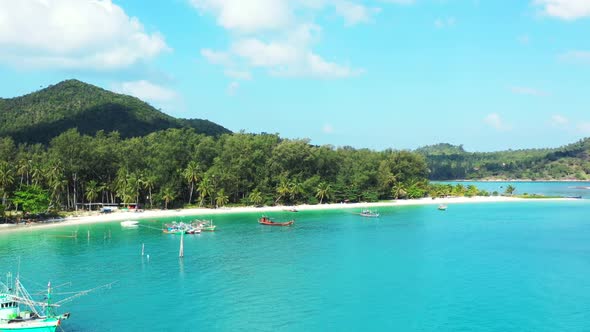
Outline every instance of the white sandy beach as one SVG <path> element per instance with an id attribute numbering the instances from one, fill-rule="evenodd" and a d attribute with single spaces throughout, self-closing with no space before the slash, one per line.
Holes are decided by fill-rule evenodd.
<path id="1" fill-rule="evenodd" d="M 33 230 L 108 222 L 131 220 L 166 218 L 172 217 L 244 213 L 256 213 L 281 212 L 292 207 L 290 206 L 267 206 L 263 207 L 239 207 L 212 209 L 202 208 L 171 210 L 148 210 L 141 212 L 130 212 L 120 211 L 107 214 L 100 214 L 97 212 L 91 215 L 66 218 L 62 221 L 51 223 L 36 223 L 24 225 L 0 224 L 0 233 Z M 337 209 L 354 209 L 399 206 L 453 204 L 487 203 L 502 202 L 516 202 L 529 201 L 533 202 L 538 201 L 571 200 L 567 198 L 527 199 L 513 197 L 495 196 L 490 197 L 462 197 L 440 198 L 434 199 L 428 198 L 409 200 L 394 200 L 385 202 L 367 203 L 330 204 L 314 205 L 298 205 L 294 207 L 299 211 L 326 210 Z"/>

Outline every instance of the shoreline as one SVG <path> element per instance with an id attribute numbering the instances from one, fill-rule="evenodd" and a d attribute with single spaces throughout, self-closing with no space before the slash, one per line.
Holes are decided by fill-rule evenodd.
<path id="1" fill-rule="evenodd" d="M 590 183 L 590 180 L 565 179 L 560 180 L 550 179 L 538 179 L 534 180 L 530 179 L 476 179 L 472 180 L 466 179 L 460 179 L 458 180 L 432 180 L 431 182 L 475 182 L 509 182 L 507 183 L 516 182 L 529 182 L 533 183 L 537 182 L 546 182 L 555 183 L 562 182 L 566 183 L 573 182 L 577 182 Z"/>
<path id="2" fill-rule="evenodd" d="M 148 210 L 141 212 L 115 212 L 108 214 L 101 214 L 97 213 L 89 216 L 71 217 L 66 218 L 62 221 L 50 223 L 38 223 L 25 225 L 5 224 L 0 224 L 0 234 L 48 229 L 71 226 L 95 224 L 104 222 L 108 223 L 118 221 L 177 217 L 245 213 L 256 213 L 283 212 L 294 206 L 265 206 L 263 207 L 237 207 L 213 209 L 205 208 L 197 208 L 174 210 Z M 397 200 L 369 203 L 338 203 L 310 205 L 298 205 L 294 207 L 299 211 L 338 210 L 403 206 L 414 206 L 447 204 L 463 204 L 509 202 L 538 201 L 568 201 L 576 199 L 562 198 L 532 199 L 501 196 L 479 196 L 473 197 L 426 198 L 409 200 Z"/>

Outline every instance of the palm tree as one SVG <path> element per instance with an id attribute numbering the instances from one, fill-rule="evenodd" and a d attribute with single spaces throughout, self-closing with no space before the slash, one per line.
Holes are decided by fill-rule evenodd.
<path id="1" fill-rule="evenodd" d="M 32 183 L 33 185 L 37 185 L 39 184 L 41 179 L 43 176 L 43 172 L 41 168 L 38 164 L 34 164 L 31 168 L 31 177 Z"/>
<path id="2" fill-rule="evenodd" d="M 407 191 L 406 187 L 402 182 L 398 181 L 394 183 L 392 189 L 392 195 L 394 199 L 397 199 L 406 197 L 407 193 Z"/>
<path id="3" fill-rule="evenodd" d="M 174 200 L 175 198 L 175 194 L 173 190 L 171 188 L 167 187 L 168 188 L 164 188 L 162 192 L 162 198 L 165 202 L 165 209 L 168 209 L 168 206 L 169 202 Z"/>
<path id="4" fill-rule="evenodd" d="M 291 189 L 289 185 L 285 180 L 281 181 L 276 190 L 278 194 L 278 198 L 276 199 L 275 204 L 284 197 L 288 195 L 289 194 Z"/>
<path id="5" fill-rule="evenodd" d="M 8 188 L 12 185 L 14 181 L 14 177 L 12 173 L 12 169 L 11 169 L 9 164 L 3 161 L 0 164 L 0 189 L 2 190 L 3 194 L 2 201 L 2 205 L 5 206 L 6 204 L 7 192 Z"/>
<path id="6" fill-rule="evenodd" d="M 453 189 L 453 195 L 456 196 L 464 196 L 466 192 L 466 191 L 465 187 L 461 184 L 457 184 Z"/>
<path id="7" fill-rule="evenodd" d="M 144 178 L 142 183 L 144 188 L 148 190 L 149 197 L 150 203 L 150 209 L 153 208 L 153 198 L 152 191 L 155 185 L 156 179 L 156 177 L 152 175 L 149 175 Z"/>
<path id="8" fill-rule="evenodd" d="M 466 195 L 470 197 L 477 196 L 478 192 L 478 188 L 474 185 L 468 185 L 466 189 Z"/>
<path id="9" fill-rule="evenodd" d="M 256 206 L 258 206 L 262 203 L 263 199 L 263 198 L 259 190 L 257 189 L 256 189 L 250 193 L 248 198 L 250 202 Z"/>
<path id="10" fill-rule="evenodd" d="M 50 180 L 49 184 L 51 191 L 51 200 L 56 203 L 55 204 L 59 205 L 61 199 L 61 195 L 62 193 L 66 188 L 68 184 L 68 181 L 62 176 L 60 177 L 54 178 Z"/>
<path id="11" fill-rule="evenodd" d="M 505 194 L 509 195 L 513 195 L 513 194 L 516 190 L 516 188 L 514 186 L 510 185 L 509 184 L 505 190 Z"/>
<path id="12" fill-rule="evenodd" d="M 331 186 L 327 183 L 323 182 L 318 185 L 315 197 L 321 200 L 319 204 L 322 204 L 324 199 L 330 199 L 332 195 Z"/>
<path id="13" fill-rule="evenodd" d="M 220 189 L 216 196 L 216 203 L 217 207 L 221 207 L 228 203 L 229 201 L 229 199 L 227 195 L 226 196 L 223 188 L 221 189 Z"/>
<path id="14" fill-rule="evenodd" d="M 21 186 L 23 182 L 26 174 L 26 176 L 28 180 L 29 165 L 29 161 L 24 159 L 20 159 L 18 163 L 17 169 L 17 173 L 20 177 L 20 184 Z"/>
<path id="15" fill-rule="evenodd" d="M 201 177 L 200 167 L 198 163 L 195 161 L 191 161 L 183 171 L 182 174 L 186 181 L 189 183 L 190 187 L 190 192 L 188 204 L 192 203 L 191 202 L 195 183 L 197 183 Z"/>
<path id="16" fill-rule="evenodd" d="M 91 211 L 92 209 L 92 205 L 93 201 L 97 199 L 101 189 L 96 181 L 92 180 L 87 183 L 86 188 L 86 197 L 90 203 L 89 207 Z"/>
<path id="17" fill-rule="evenodd" d="M 295 201 L 300 195 L 304 194 L 305 190 L 303 186 L 303 183 L 296 180 L 293 180 L 289 185 L 290 200 Z"/>
<path id="18" fill-rule="evenodd" d="M 114 182 L 114 187 L 116 194 L 116 196 L 120 197 L 123 201 L 123 203 L 128 203 L 128 201 L 126 200 L 128 188 L 127 182 L 128 176 L 128 172 L 126 168 L 121 168 L 117 171 L 117 175 L 116 178 Z"/>
<path id="19" fill-rule="evenodd" d="M 139 205 L 139 194 L 143 184 L 143 180 L 142 179 L 138 173 L 130 173 L 127 179 L 127 188 L 126 192 L 133 197 L 135 201 L 136 207 Z"/>
<path id="20" fill-rule="evenodd" d="M 204 178 L 199 184 L 198 188 L 197 188 L 200 194 L 200 201 L 199 206 L 202 206 L 204 201 L 206 197 L 211 196 L 212 192 L 212 187 L 208 178 Z"/>

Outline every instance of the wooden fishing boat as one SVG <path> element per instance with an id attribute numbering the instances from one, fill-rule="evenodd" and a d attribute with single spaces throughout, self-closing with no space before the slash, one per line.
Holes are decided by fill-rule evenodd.
<path id="1" fill-rule="evenodd" d="M 259 224 L 271 226 L 290 226 L 294 224 L 294 220 L 292 220 L 284 222 L 276 222 L 265 216 L 264 216 L 258 220 Z"/>

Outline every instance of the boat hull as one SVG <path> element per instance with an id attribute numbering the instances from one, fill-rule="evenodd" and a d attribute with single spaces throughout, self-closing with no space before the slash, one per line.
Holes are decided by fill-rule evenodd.
<path id="1" fill-rule="evenodd" d="M 48 318 L 50 319 L 18 322 L 8 323 L 0 322 L 0 332 L 12 332 L 16 331 L 21 332 L 55 332 L 60 323 L 59 319 Z"/>
<path id="2" fill-rule="evenodd" d="M 363 217 L 374 218 L 378 218 L 380 215 L 376 213 L 361 213 L 360 215 Z"/>
<path id="3" fill-rule="evenodd" d="M 259 222 L 259 224 L 263 225 L 272 226 L 290 226 L 294 224 L 294 220 L 289 221 L 285 222 L 274 222 L 260 219 Z"/>

